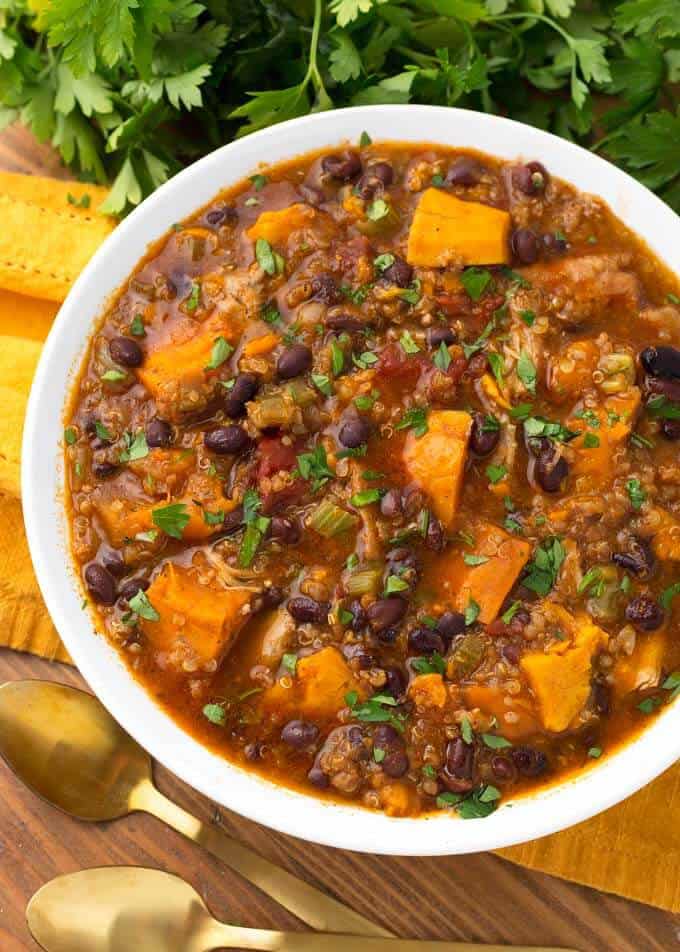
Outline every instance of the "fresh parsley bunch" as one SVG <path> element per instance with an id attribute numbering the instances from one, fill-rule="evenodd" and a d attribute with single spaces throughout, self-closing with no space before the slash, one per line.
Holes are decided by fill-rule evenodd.
<path id="1" fill-rule="evenodd" d="M 308 112 L 347 105 L 416 102 L 466 107 L 509 116 L 549 130 L 609 156 L 680 210 L 680 71 L 680 0 L 329 0 L 112 0 L 0 0 L 0 127 L 20 118 L 43 141 L 52 141 L 68 165 L 83 179 L 113 184 L 103 211 L 122 214 L 184 165 L 234 137 Z"/>

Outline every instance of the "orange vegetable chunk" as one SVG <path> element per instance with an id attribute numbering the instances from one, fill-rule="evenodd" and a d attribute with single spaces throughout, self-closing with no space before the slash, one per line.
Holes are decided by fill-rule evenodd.
<path id="1" fill-rule="evenodd" d="M 510 216 L 508 212 L 476 202 L 462 200 L 439 189 L 429 188 L 423 192 L 414 214 L 408 238 L 407 259 L 410 264 L 425 267 L 445 267 L 451 264 L 465 265 L 510 264 L 509 240 Z"/>
<path id="2" fill-rule="evenodd" d="M 346 706 L 345 697 L 348 692 L 355 691 L 362 697 L 365 693 L 362 686 L 355 677 L 341 653 L 335 647 L 327 646 L 319 651 L 298 660 L 292 686 L 287 688 L 278 681 L 267 692 L 262 702 L 268 707 L 277 707 L 290 713 L 316 720 L 323 721 L 334 719 L 338 711 Z"/>
<path id="3" fill-rule="evenodd" d="M 635 647 L 630 656 L 623 655 L 619 657 L 613 669 L 613 693 L 619 699 L 632 692 L 652 688 L 657 686 L 661 678 L 664 654 L 666 649 L 666 634 L 660 631 L 637 636 Z"/>
<path id="4" fill-rule="evenodd" d="M 451 527 L 456 513 L 462 485 L 467 454 L 467 446 L 472 423 L 472 417 L 464 411 L 439 410 L 430 412 L 428 419 L 428 430 L 421 438 L 409 431 L 404 447 L 403 456 L 407 471 L 413 480 L 418 483 L 430 498 L 435 514 L 447 528 Z"/>
<path id="5" fill-rule="evenodd" d="M 479 605 L 479 620 L 487 625 L 495 619 L 504 601 L 531 554 L 531 545 L 490 523 L 481 523 L 474 531 L 474 554 L 486 558 L 486 562 L 476 565 L 466 565 L 462 551 L 458 550 L 443 553 L 436 571 L 440 596 L 457 610 L 463 612 L 473 601 Z"/>
<path id="6" fill-rule="evenodd" d="M 554 642 L 544 651 L 525 655 L 519 663 L 537 701 L 542 722 L 545 729 L 552 732 L 563 732 L 574 723 L 590 695 L 592 662 L 595 654 L 607 645 L 608 637 L 605 631 L 593 623 L 584 612 L 573 616 L 559 604 L 547 603 L 543 608 L 549 619 L 559 630 L 563 640 Z"/>
<path id="7" fill-rule="evenodd" d="M 262 212 L 256 221 L 246 233 L 248 237 L 254 242 L 260 239 L 264 239 L 273 245 L 285 243 L 292 233 L 312 223 L 317 214 L 315 209 L 303 203 L 296 203 L 286 208 Z"/>
<path id="8" fill-rule="evenodd" d="M 539 732 L 540 724 L 532 699 L 526 691 L 521 694 L 510 694 L 502 684 L 495 686 L 474 684 L 464 688 L 465 703 L 470 708 L 477 708 L 483 713 L 496 719 L 499 733 L 511 741 L 521 740 Z"/>
<path id="9" fill-rule="evenodd" d="M 201 662 L 219 661 L 231 647 L 239 631 L 250 616 L 244 610 L 252 598 L 252 590 L 237 588 L 224 589 L 213 585 L 203 584 L 193 572 L 172 563 L 167 563 L 153 581 L 146 594 L 151 604 L 160 617 L 158 621 L 151 621 L 141 618 L 139 623 L 143 633 L 156 650 L 171 654 L 178 648 L 177 660 L 184 660 L 186 653 L 196 655 Z"/>
<path id="10" fill-rule="evenodd" d="M 614 462 L 613 453 L 628 437 L 631 433 L 640 404 L 640 391 L 635 386 L 629 393 L 608 397 L 600 407 L 593 411 L 599 422 L 599 427 L 587 426 L 587 421 L 581 418 L 573 417 L 567 421 L 568 429 L 583 432 L 570 443 L 576 454 L 572 472 L 576 476 L 589 476 L 589 486 L 595 487 L 611 482 L 614 477 Z M 600 442 L 597 446 L 588 446 L 584 445 L 588 432 Z"/>
<path id="11" fill-rule="evenodd" d="M 435 673 L 417 675 L 409 684 L 408 694 L 418 709 L 433 708 L 441 708 L 445 706 L 447 698 L 447 691 L 441 674 Z"/>

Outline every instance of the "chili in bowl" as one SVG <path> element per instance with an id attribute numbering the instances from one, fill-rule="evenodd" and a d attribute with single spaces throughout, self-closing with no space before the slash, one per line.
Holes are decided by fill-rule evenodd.
<path id="1" fill-rule="evenodd" d="M 68 526 L 69 556 L 87 597 L 86 612 L 105 640 L 86 632 L 69 637 L 62 605 L 56 623 L 96 691 L 144 745 L 189 781 L 225 804 L 302 836 L 373 851 L 433 852 L 483 848 L 543 834 L 603 808 L 667 765 L 675 753 L 664 748 L 633 781 L 626 775 L 634 752 L 670 736 L 679 676 L 678 615 L 680 603 L 680 288 L 667 247 L 633 204 L 678 229 L 673 213 L 619 171 L 588 157 L 614 188 L 591 195 L 572 165 L 582 151 L 536 131 L 499 120 L 448 110 L 382 107 L 327 116 L 295 121 L 228 147 L 177 177 L 124 223 L 75 288 L 64 310 L 90 302 L 70 345 L 78 368 L 67 376 L 59 349 L 64 313 L 50 339 L 29 414 L 27 446 L 46 378 L 55 374 L 66 403 L 61 440 L 60 523 Z M 309 804 L 339 824 L 337 832 L 268 814 L 278 797 L 297 811 Z M 95 281 L 137 220 L 144 236 L 106 278 L 107 306 Z M 156 702 L 153 733 L 120 706 L 121 682 L 135 705 Z M 624 778 L 586 804 L 569 798 L 606 773 Z M 433 114 L 455 116 L 461 127 L 432 139 L 425 131 Z M 208 782 L 180 767 L 175 745 L 213 775 Z M 390 843 L 347 835 L 349 826 L 366 831 L 394 830 Z M 32 549 L 52 545 L 29 516 Z M 171 229 L 163 229 L 174 192 L 183 197 Z M 103 686 L 115 651 L 117 691 Z M 391 138 L 396 115 L 408 118 L 401 141 Z M 52 579 L 37 569 L 53 612 Z M 25 469 L 29 496 L 35 501 L 36 473 Z M 191 195 L 202 166 L 210 179 Z M 239 777 L 237 796 L 224 785 Z"/>

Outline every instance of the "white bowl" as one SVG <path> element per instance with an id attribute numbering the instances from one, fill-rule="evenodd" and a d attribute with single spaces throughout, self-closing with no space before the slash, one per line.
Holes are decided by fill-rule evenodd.
<path id="1" fill-rule="evenodd" d="M 212 754 L 172 721 L 135 682 L 105 638 L 94 633 L 90 615 L 81 608 L 82 592 L 67 549 L 62 454 L 63 416 L 66 397 L 83 358 L 93 324 L 109 297 L 130 274 L 149 244 L 224 188 L 253 172 L 261 162 L 274 163 L 314 149 L 357 141 L 364 129 L 376 140 L 399 140 L 475 148 L 505 159 L 541 160 L 552 174 L 603 198 L 673 271 L 680 272 L 680 219 L 647 189 L 607 162 L 563 139 L 506 119 L 463 110 L 411 105 L 364 107 L 310 115 L 256 133 L 221 148 L 176 176 L 152 195 L 116 229 L 85 268 L 60 311 L 44 347 L 31 392 L 24 432 L 22 478 L 24 516 L 35 570 L 49 612 L 72 657 L 98 697 L 120 723 L 154 757 L 189 784 L 223 806 L 282 832 L 332 846 L 375 853 L 424 855 L 462 853 L 492 849 L 540 837 L 582 821 L 626 798 L 671 765 L 680 754 L 680 704 L 669 706 L 642 735 L 592 769 L 541 792 L 504 804 L 488 818 L 465 821 L 446 813 L 420 818 L 392 818 L 349 805 L 325 802 L 271 783 Z"/>

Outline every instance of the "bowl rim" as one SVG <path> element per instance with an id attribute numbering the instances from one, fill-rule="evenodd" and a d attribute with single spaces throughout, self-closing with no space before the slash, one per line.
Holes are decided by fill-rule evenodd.
<path id="1" fill-rule="evenodd" d="M 547 835 L 585 820 L 623 800 L 664 771 L 680 757 L 680 704 L 669 705 L 648 728 L 596 765 L 550 787 L 506 803 L 484 820 L 463 822 L 444 813 L 417 818 L 396 818 L 347 804 L 326 801 L 279 785 L 220 757 L 196 741 L 166 714 L 133 678 L 104 636 L 92 632 L 92 617 L 81 609 L 82 591 L 68 552 L 64 509 L 59 496 L 63 483 L 62 444 L 64 408 L 91 333 L 107 302 L 151 244 L 167 232 L 172 222 L 189 216 L 219 192 L 265 164 L 274 164 L 304 153 L 356 141 L 364 128 L 378 141 L 433 143 L 482 151 L 503 159 L 540 158 L 553 174 L 603 198 L 673 272 L 680 273 L 680 219 L 660 199 L 615 166 L 572 143 L 544 131 L 501 117 L 448 107 L 409 105 L 351 107 L 302 117 L 253 133 L 219 148 L 187 168 L 156 190 L 111 233 L 78 277 L 51 328 L 34 377 L 24 427 L 21 471 L 24 520 L 35 572 L 51 618 L 81 673 L 109 712 L 155 759 L 208 798 L 250 819 L 287 834 L 329 846 L 365 852 L 401 855 L 439 855 L 496 849 Z M 597 187 L 592 189 L 580 183 L 591 175 Z"/>

